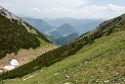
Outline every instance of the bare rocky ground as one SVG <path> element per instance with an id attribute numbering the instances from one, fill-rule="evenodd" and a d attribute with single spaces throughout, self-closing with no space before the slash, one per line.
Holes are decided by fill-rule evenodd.
<path id="1" fill-rule="evenodd" d="M 20 65 L 18 66 L 20 66 L 29 62 L 33 60 L 34 59 L 35 59 L 39 56 L 49 51 L 57 48 L 59 46 L 53 45 L 45 45 L 47 46 L 36 48 L 38 49 L 34 49 L 30 48 L 29 50 L 22 49 L 16 54 L 14 53 L 8 54 L 2 59 L 0 59 L 0 70 L 4 70 L 3 67 L 6 66 L 10 66 L 11 65 L 10 62 L 12 59 L 16 59 L 19 63 Z"/>

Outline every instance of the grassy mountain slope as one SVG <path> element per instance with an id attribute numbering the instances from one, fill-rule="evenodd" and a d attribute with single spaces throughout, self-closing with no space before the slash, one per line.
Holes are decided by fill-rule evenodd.
<path id="1" fill-rule="evenodd" d="M 54 84 L 58 83 L 59 84 L 63 84 L 69 82 L 71 83 L 69 84 L 89 84 L 87 83 L 94 84 L 115 84 L 124 84 L 125 78 L 124 74 L 125 70 L 124 69 L 125 61 L 124 57 L 125 53 L 125 47 L 124 49 L 125 44 L 124 39 L 125 41 L 125 30 L 124 32 L 114 33 L 113 34 L 109 36 L 105 36 L 101 38 L 95 40 L 91 45 L 87 45 L 76 53 L 77 54 L 72 55 L 69 57 L 48 67 L 44 67 L 39 70 L 38 70 L 31 74 L 29 74 L 21 78 L 17 78 L 13 80 L 10 80 L 4 81 L 8 84 L 17 84 L 15 83 L 22 84 Z M 34 77 L 27 79 L 28 77 L 32 76 L 33 74 L 34 76 Z M 40 71 L 43 70 L 43 72 Z M 34 75 L 35 73 L 37 75 Z M 116 45 L 117 44 L 119 45 Z M 28 80 L 25 80 L 26 79 Z"/>
<path id="2" fill-rule="evenodd" d="M 36 47 L 40 46 L 40 42 L 38 38 L 38 36 L 41 40 L 42 39 L 44 40 L 42 41 L 49 42 L 44 36 L 32 27 L 26 23 L 21 20 L 21 19 L 16 16 L 12 14 L 6 10 L 4 8 L 0 7 L 0 58 L 2 58 L 8 53 L 12 53 L 12 52 L 16 53 L 19 51 L 17 50 L 24 49 L 28 49 L 32 47 L 32 48 L 36 48 Z"/>
<path id="3" fill-rule="evenodd" d="M 124 56 L 125 52 L 125 29 L 124 31 L 125 25 L 125 15 L 123 15 L 118 17 L 100 24 L 100 26 L 96 28 L 96 30 L 89 32 L 81 36 L 80 38 L 73 42 L 69 44 L 44 54 L 33 61 L 12 71 L 5 73 L 3 73 L 0 77 L 2 79 L 21 77 L 23 78 L 19 78 L 12 80 L 10 80 L 4 81 L 11 84 L 17 83 L 22 84 L 26 83 L 27 84 L 56 84 L 54 83 L 62 84 L 67 82 L 76 83 L 74 84 L 89 83 L 91 84 L 96 83 L 106 83 L 108 82 L 109 84 L 114 83 L 124 83 L 125 79 L 124 71 L 125 72 L 124 68 L 125 62 Z M 24 79 L 32 75 L 30 74 L 36 74 L 32 77 L 26 80 L 22 81 Z M 44 72 L 40 72 L 40 69 L 44 70 L 42 71 Z M 29 75 L 25 76 L 23 76 L 27 74 Z"/>

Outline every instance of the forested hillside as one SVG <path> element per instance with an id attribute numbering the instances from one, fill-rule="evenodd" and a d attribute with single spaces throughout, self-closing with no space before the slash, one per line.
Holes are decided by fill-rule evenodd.
<path id="1" fill-rule="evenodd" d="M 23 21 L 18 17 L 11 13 L 5 9 L 1 7 L 0 8 L 0 58 L 3 58 L 7 53 L 11 53 L 14 52 L 15 54 L 19 51 L 17 50 L 24 49 L 35 48 L 39 46 L 40 46 L 40 42 L 38 38 L 40 38 L 44 40 L 45 42 L 49 42 L 49 39 L 48 41 L 46 37 L 45 37 L 35 29 Z"/>

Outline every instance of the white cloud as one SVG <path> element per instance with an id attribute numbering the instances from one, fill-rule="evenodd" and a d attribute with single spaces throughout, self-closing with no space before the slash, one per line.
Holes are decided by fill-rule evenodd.
<path id="1" fill-rule="evenodd" d="M 125 6 L 119 6 L 111 4 L 103 5 L 104 6 L 96 5 L 88 5 L 89 2 L 90 4 L 89 0 L 17 0 L 19 1 L 15 0 L 11 0 L 11 2 L 7 1 L 8 0 L 4 0 L 0 2 L 0 5 L 4 7 L 10 11 L 16 13 L 14 14 L 19 14 L 23 15 L 30 16 L 38 18 L 60 18 L 65 17 L 82 18 L 105 18 L 107 19 L 115 17 L 124 13 L 125 11 Z"/>
<path id="2" fill-rule="evenodd" d="M 54 7 L 63 7 L 61 6 L 68 7 L 74 7 L 88 3 L 89 3 L 88 0 L 35 0 L 35 3 L 39 3 L 36 5 L 39 5 L 47 8 Z M 34 0 L 30 0 L 32 4 L 33 2 L 34 4 Z"/>
<path id="3" fill-rule="evenodd" d="M 125 11 L 125 6 L 117 6 L 112 4 L 108 4 L 107 7 L 108 8 L 112 11 L 117 12 L 121 11 Z"/>
<path id="4" fill-rule="evenodd" d="M 53 18 L 62 17 L 67 17 L 82 18 L 103 18 L 107 19 L 115 17 L 124 13 L 125 9 L 125 7 L 123 6 L 117 6 L 110 4 L 108 4 L 104 6 L 91 5 L 89 6 L 84 6 L 78 9 L 76 8 L 69 8 L 65 7 L 55 8 L 47 8 L 43 9 L 43 11 L 41 12 L 45 13 L 50 17 L 55 17 Z"/>
<path id="5" fill-rule="evenodd" d="M 33 10 L 37 12 L 41 12 L 42 11 L 38 8 L 33 8 Z"/>

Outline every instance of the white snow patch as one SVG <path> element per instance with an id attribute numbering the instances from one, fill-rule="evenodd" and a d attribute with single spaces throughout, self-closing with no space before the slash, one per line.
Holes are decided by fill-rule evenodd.
<path id="1" fill-rule="evenodd" d="M 6 66 L 2 67 L 7 70 L 11 70 L 15 69 L 15 67 L 19 65 L 19 63 L 16 59 L 12 59 L 10 62 L 11 65 Z"/>
<path id="2" fill-rule="evenodd" d="M 4 72 L 2 71 L 4 70 L 0 70 L 0 73 Z"/>
<path id="3" fill-rule="evenodd" d="M 8 70 L 12 70 L 16 67 L 12 65 L 9 66 L 2 67 L 5 69 Z"/>
<path id="4" fill-rule="evenodd" d="M 12 59 L 10 63 L 10 64 L 14 66 L 18 66 L 19 64 L 19 63 L 16 59 Z"/>

